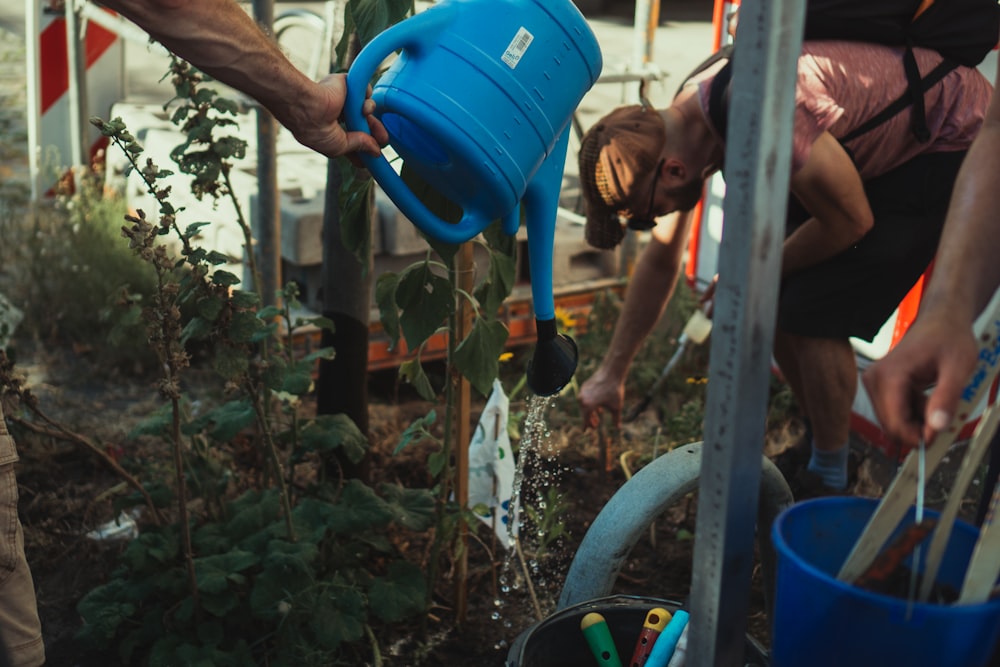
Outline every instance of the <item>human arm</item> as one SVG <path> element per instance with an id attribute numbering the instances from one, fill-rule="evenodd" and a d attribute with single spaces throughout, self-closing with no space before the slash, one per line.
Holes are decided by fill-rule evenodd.
<path id="1" fill-rule="evenodd" d="M 104 5 L 136 23 L 169 50 L 216 79 L 254 98 L 272 113 L 278 122 L 290 130 L 300 143 L 330 157 L 362 151 L 375 155 L 389 139 L 382 125 L 370 116 L 375 107 L 371 100 L 366 100 L 364 112 L 368 115 L 372 135 L 362 132 L 345 132 L 339 121 L 346 96 L 346 78 L 343 74 L 331 75 L 318 82 L 312 81 L 288 60 L 277 45 L 234 0 L 98 0 Z"/>
<path id="2" fill-rule="evenodd" d="M 597 427 L 601 411 L 608 410 L 616 423 L 620 423 L 625 381 L 631 364 L 646 338 L 659 320 L 675 288 L 681 269 L 681 262 L 693 216 L 693 212 L 676 212 L 653 228 L 651 240 L 640 256 L 626 292 L 624 305 L 616 324 L 608 350 L 596 372 L 581 387 L 579 396 L 584 424 L 591 427 Z"/>
<path id="3" fill-rule="evenodd" d="M 978 346 L 972 332 L 973 323 L 1000 284 L 1000 264 L 997 260 L 1000 237 L 1000 98 L 994 93 L 984 124 L 969 151 L 958 174 L 949 207 L 931 280 L 923 297 L 918 317 L 897 346 L 863 373 L 863 381 L 883 429 L 887 434 L 909 445 L 916 445 L 922 437 L 928 441 L 949 424 L 955 412 L 962 391 L 969 380 L 978 356 Z M 925 389 L 932 385 L 934 389 L 925 401 Z"/>
<path id="4" fill-rule="evenodd" d="M 845 150 L 833 136 L 824 131 L 816 140 L 804 165 L 792 176 L 790 188 L 802 204 L 813 216 L 786 238 L 783 248 L 782 275 L 787 275 L 816 264 L 847 249 L 860 240 L 874 225 L 873 217 L 859 173 Z"/>

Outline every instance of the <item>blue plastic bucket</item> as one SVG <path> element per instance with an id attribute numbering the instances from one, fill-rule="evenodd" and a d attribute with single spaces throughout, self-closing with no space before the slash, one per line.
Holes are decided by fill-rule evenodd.
<path id="1" fill-rule="evenodd" d="M 773 542 L 778 555 L 771 658 L 771 667 L 982 667 L 987 665 L 1000 634 L 1000 600 L 974 605 L 910 604 L 904 599 L 871 592 L 839 581 L 835 577 L 878 504 L 873 498 L 833 497 L 804 501 L 787 508 L 773 523 Z M 957 520 L 954 526 L 937 579 L 938 583 L 959 591 L 978 535 L 978 529 Z M 913 507 L 896 530 L 901 530 L 915 521 Z M 926 516 L 937 516 L 936 512 L 926 511 Z"/>

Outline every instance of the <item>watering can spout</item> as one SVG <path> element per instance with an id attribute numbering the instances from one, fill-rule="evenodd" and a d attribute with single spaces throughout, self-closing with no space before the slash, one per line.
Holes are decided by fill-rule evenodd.
<path id="1" fill-rule="evenodd" d="M 527 384 L 534 393 L 541 396 L 548 396 L 558 392 L 569 383 L 576 369 L 578 360 L 578 349 L 573 339 L 557 332 L 555 319 L 536 321 L 537 329 L 537 345 L 527 370 Z"/>

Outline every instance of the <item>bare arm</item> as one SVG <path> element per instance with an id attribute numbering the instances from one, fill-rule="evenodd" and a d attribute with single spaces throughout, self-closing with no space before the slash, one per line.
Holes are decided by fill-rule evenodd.
<path id="1" fill-rule="evenodd" d="M 814 144 L 806 164 L 792 176 L 791 190 L 814 217 L 803 224 L 785 240 L 783 251 L 782 274 L 787 275 L 830 258 L 858 242 L 873 226 L 873 218 L 860 176 L 850 158 L 839 142 L 828 133 L 823 133 Z"/>
<path id="2" fill-rule="evenodd" d="M 624 396 L 624 385 L 630 365 L 647 337 L 660 318 L 675 288 L 681 269 L 681 261 L 693 217 L 692 212 L 678 212 L 654 227 L 651 241 L 642 252 L 627 289 L 624 306 L 616 324 L 609 348 L 597 371 L 581 386 L 580 399 L 585 425 L 596 426 L 600 411 L 607 409 L 619 423 Z"/>
<path id="3" fill-rule="evenodd" d="M 968 153 L 956 180 L 931 281 L 923 299 L 917 320 L 900 342 L 889 354 L 866 371 L 863 380 L 883 428 L 890 435 L 913 446 L 922 438 L 929 440 L 952 419 L 963 388 L 968 382 L 978 356 L 978 346 L 972 334 L 973 323 L 1000 283 L 1000 99 L 994 92 L 985 123 Z M 925 403 L 925 389 L 931 385 L 935 387 Z"/>
<path id="4" fill-rule="evenodd" d="M 233 0 L 99 0 L 105 5 L 133 21 L 171 51 L 213 77 L 254 98 L 269 110 L 302 144 L 331 157 L 358 151 L 379 154 L 379 144 L 388 141 L 384 129 L 376 120 L 368 119 L 375 137 L 362 132 L 346 133 L 338 123 L 346 97 L 345 79 L 344 75 L 333 75 L 318 83 L 309 79 L 288 60 L 270 37 L 264 34 L 250 16 Z M 364 113 L 371 113 L 373 106 L 369 100 Z"/>

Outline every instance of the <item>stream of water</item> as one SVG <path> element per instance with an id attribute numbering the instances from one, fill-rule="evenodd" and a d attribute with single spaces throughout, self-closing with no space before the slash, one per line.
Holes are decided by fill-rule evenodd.
<path id="1" fill-rule="evenodd" d="M 563 510 L 560 504 L 559 486 L 563 470 L 558 461 L 556 449 L 545 415 L 555 402 L 553 397 L 532 396 L 528 400 L 515 471 L 510 507 L 512 520 L 506 524 L 512 547 L 506 551 L 498 580 L 499 595 L 494 601 L 492 619 L 502 624 L 504 636 L 515 630 L 512 619 L 504 613 L 509 600 L 516 596 L 529 596 L 538 621 L 553 611 L 558 593 L 550 589 L 561 580 L 558 569 L 568 564 L 569 557 L 561 550 L 558 538 L 561 522 L 560 514 Z M 507 639 L 500 639 L 495 646 L 499 651 L 508 647 Z M 525 616 L 517 614 L 519 625 Z"/>

